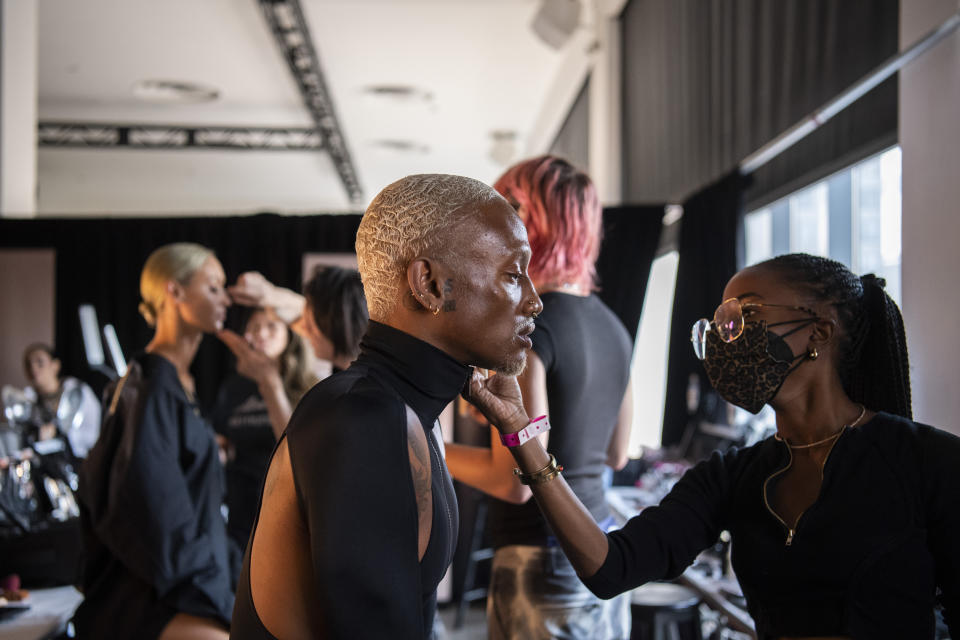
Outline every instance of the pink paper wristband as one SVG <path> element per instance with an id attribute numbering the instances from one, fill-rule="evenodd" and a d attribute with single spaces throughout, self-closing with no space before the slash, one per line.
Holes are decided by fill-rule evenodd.
<path id="1" fill-rule="evenodd" d="M 546 415 L 542 415 L 530 421 L 527 426 L 515 433 L 500 434 L 501 442 L 508 447 L 514 447 L 522 445 L 537 436 L 550 430 L 550 425 Z"/>

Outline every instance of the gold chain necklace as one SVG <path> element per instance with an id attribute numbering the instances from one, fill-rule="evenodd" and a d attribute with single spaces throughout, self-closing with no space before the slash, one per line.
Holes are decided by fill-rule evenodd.
<path id="1" fill-rule="evenodd" d="M 832 441 L 836 439 L 848 428 L 855 427 L 865 415 L 865 405 L 860 404 L 861 409 L 859 415 L 852 423 L 842 426 L 836 433 L 821 440 L 812 443 L 801 445 L 792 445 L 787 441 L 777 432 L 774 436 L 776 440 L 784 442 L 791 450 L 812 448 Z"/>

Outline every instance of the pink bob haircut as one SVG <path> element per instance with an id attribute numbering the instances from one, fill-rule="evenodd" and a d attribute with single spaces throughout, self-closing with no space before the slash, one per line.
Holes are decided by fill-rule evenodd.
<path id="1" fill-rule="evenodd" d="M 588 291 L 595 289 L 595 264 L 599 251 L 602 232 L 602 210 L 596 188 L 588 175 L 565 160 L 555 156 L 546 155 L 520 162 L 509 169 L 494 183 L 494 188 L 510 202 L 518 212 L 525 225 L 532 254 L 528 272 L 536 286 L 576 284 Z"/>

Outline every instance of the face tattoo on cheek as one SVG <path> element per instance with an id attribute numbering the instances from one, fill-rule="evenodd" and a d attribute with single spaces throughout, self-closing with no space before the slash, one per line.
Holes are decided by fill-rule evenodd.
<path id="1" fill-rule="evenodd" d="M 456 311 L 456 299 L 445 299 L 442 306 L 442 310 L 446 312 Z M 453 290 L 453 280 L 449 278 L 444 282 L 443 291 L 444 296 L 448 296 L 452 294 Z"/>

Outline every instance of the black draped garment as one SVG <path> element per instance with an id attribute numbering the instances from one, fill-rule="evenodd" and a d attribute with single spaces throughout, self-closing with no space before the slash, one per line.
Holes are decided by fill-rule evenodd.
<path id="1" fill-rule="evenodd" d="M 431 638 L 436 605 L 436 589 L 454 554 L 458 524 L 457 505 L 450 477 L 442 458 L 442 439 L 433 427 L 442 409 L 459 394 L 472 370 L 431 345 L 385 325 L 371 321 L 358 358 L 349 368 L 322 381 L 306 394 L 296 409 L 285 432 L 298 500 L 309 531 L 311 560 L 318 599 L 316 603 L 325 638 Z M 405 405 L 411 407 L 423 426 L 431 456 L 432 528 L 424 559 L 418 560 L 418 512 L 409 461 Z M 272 638 L 258 617 L 252 601 L 249 579 L 250 548 L 248 544 L 233 615 L 232 636 L 236 640 Z"/>
<path id="2" fill-rule="evenodd" d="M 227 625 L 233 604 L 230 558 L 225 524 L 221 511 L 223 495 L 223 475 L 213 431 L 181 387 L 174 364 L 157 354 L 142 354 L 133 359 L 114 413 L 105 412 L 101 435 L 82 467 L 80 481 L 81 514 L 86 554 L 82 586 L 85 597 L 74 618 L 79 638 L 149 639 L 157 637 L 175 613 L 183 613 L 218 620 Z M 113 396 L 110 387 L 106 395 L 108 404 Z"/>

